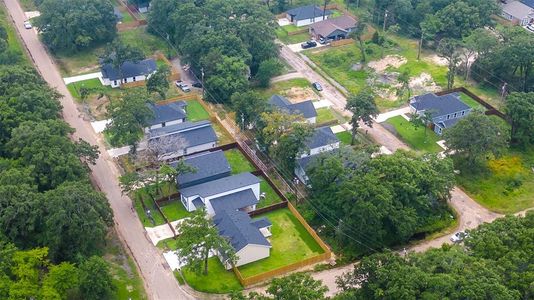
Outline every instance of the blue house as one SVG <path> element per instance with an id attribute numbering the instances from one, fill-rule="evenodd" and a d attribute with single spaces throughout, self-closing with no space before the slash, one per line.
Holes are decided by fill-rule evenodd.
<path id="1" fill-rule="evenodd" d="M 308 179 L 306 172 L 309 165 L 316 157 L 322 153 L 329 152 L 340 148 L 340 142 L 336 135 L 333 132 L 331 128 L 326 126 L 327 127 L 320 127 L 315 129 L 314 133 L 306 142 L 307 151 L 301 154 L 300 158 L 296 159 L 295 171 L 294 169 L 295 174 L 299 179 L 303 183 L 307 183 Z"/>
<path id="2" fill-rule="evenodd" d="M 421 115 L 428 111 L 431 114 L 432 120 L 431 124 L 433 129 L 436 134 L 441 135 L 445 129 L 450 128 L 456 124 L 461 119 L 468 115 L 472 111 L 471 107 L 461 101 L 459 93 L 454 93 L 438 96 L 432 93 L 413 97 L 410 103 L 411 113 Z"/>
<path id="3" fill-rule="evenodd" d="M 178 101 L 161 105 L 151 104 L 153 103 L 146 104 L 150 108 L 154 115 L 153 119 L 149 120 L 149 126 L 144 130 L 147 132 L 150 130 L 173 125 L 181 123 L 186 121 L 187 114 L 185 108 L 187 107 L 187 103 L 184 101 Z"/>
<path id="4" fill-rule="evenodd" d="M 195 169 L 195 171 L 183 174 L 177 176 L 177 182 L 180 188 L 185 188 L 226 177 L 231 175 L 231 168 L 222 150 L 218 150 L 213 152 L 204 152 L 190 156 L 184 159 L 185 164 Z M 176 163 L 171 163 L 170 166 L 176 166 Z"/>
<path id="5" fill-rule="evenodd" d="M 316 123 L 317 113 L 312 101 L 310 100 L 305 101 L 297 103 L 292 103 L 286 98 L 282 96 L 278 95 L 273 95 L 268 101 L 269 104 L 278 109 L 287 113 L 292 114 L 300 114 L 306 119 L 308 123 L 312 124 Z"/>
<path id="6" fill-rule="evenodd" d="M 122 64 L 121 70 L 119 70 L 108 63 L 102 65 L 101 70 L 102 76 L 101 81 L 103 85 L 109 85 L 114 88 L 118 87 L 124 83 L 128 83 L 147 80 L 157 69 L 156 61 L 153 59 L 147 59 L 137 62 L 127 61 Z"/>

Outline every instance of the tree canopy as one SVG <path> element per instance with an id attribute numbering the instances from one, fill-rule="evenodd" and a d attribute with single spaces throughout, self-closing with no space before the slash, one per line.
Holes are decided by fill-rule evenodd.
<path id="1" fill-rule="evenodd" d="M 525 146 L 534 144 L 534 92 L 528 93 L 513 93 L 508 96 L 505 105 L 505 111 L 511 121 L 511 141 L 521 146 Z"/>
<path id="2" fill-rule="evenodd" d="M 111 41 L 116 35 L 116 19 L 111 1 L 107 0 L 44 0 L 39 6 L 40 16 L 36 18 L 34 26 L 37 26 L 44 42 L 52 51 L 60 51 L 75 52 L 102 43 Z"/>

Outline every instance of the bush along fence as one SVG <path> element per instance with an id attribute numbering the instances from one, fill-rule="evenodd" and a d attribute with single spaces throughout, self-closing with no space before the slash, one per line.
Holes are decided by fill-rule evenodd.
<path id="1" fill-rule="evenodd" d="M 449 90 L 438 92 L 437 91 L 436 95 L 440 96 L 453 93 L 461 92 L 467 95 L 483 106 L 485 108 L 486 108 L 485 114 L 488 115 L 495 115 L 501 118 L 507 122 L 510 123 L 510 121 L 508 117 L 503 113 L 472 92 L 466 88 L 464 87 L 457 87 L 459 88 L 454 88 Z"/>
<path id="2" fill-rule="evenodd" d="M 242 286 L 246 288 L 265 281 L 277 276 L 280 276 L 285 274 L 323 261 L 328 260 L 332 257 L 332 253 L 329 247 L 322 240 L 318 235 L 308 224 L 305 220 L 289 201 L 286 201 L 252 212 L 251 216 L 271 211 L 282 208 L 287 207 L 303 226 L 306 230 L 320 246 L 324 253 L 302 260 L 298 262 L 256 275 L 248 277 L 243 277 L 238 268 L 234 267 L 233 270 Z"/>

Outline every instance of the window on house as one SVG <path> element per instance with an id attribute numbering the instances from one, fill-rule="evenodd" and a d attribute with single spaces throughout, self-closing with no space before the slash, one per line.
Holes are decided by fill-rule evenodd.
<path id="1" fill-rule="evenodd" d="M 447 120 L 449 120 L 451 116 L 449 115 L 447 115 Z"/>
<path id="2" fill-rule="evenodd" d="M 455 113 L 454 116 L 455 119 L 457 117 L 457 113 Z"/>
<path id="3" fill-rule="evenodd" d="M 117 85 L 117 80 L 114 80 L 114 85 Z"/>
<path id="4" fill-rule="evenodd" d="M 465 115 L 465 111 L 462 111 L 461 115 L 464 116 Z"/>
<path id="5" fill-rule="evenodd" d="M 136 77 L 134 75 L 133 79 L 134 83 L 136 81 Z"/>
<path id="6" fill-rule="evenodd" d="M 164 121 L 162 124 L 162 127 L 165 127 L 166 125 L 166 123 Z"/>

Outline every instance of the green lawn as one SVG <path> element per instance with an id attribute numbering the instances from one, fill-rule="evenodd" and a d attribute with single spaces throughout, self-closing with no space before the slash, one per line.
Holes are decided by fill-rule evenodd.
<path id="1" fill-rule="evenodd" d="M 265 193 L 265 198 L 260 200 L 256 208 L 260 208 L 272 205 L 273 204 L 281 202 L 282 200 L 275 191 L 263 177 L 260 177 L 260 193 Z"/>
<path id="2" fill-rule="evenodd" d="M 213 123 L 212 124 L 212 128 L 213 127 L 217 135 L 218 139 L 218 145 L 224 145 L 229 144 L 235 142 L 235 141 L 232 136 L 227 133 L 227 132 L 219 123 L 215 122 Z"/>
<path id="3" fill-rule="evenodd" d="M 129 13 L 125 11 L 121 11 L 122 19 L 122 23 L 125 23 L 123 24 L 134 22 L 135 20 Z"/>
<path id="4" fill-rule="evenodd" d="M 178 200 L 174 200 L 166 204 L 160 207 L 163 213 L 167 218 L 170 222 L 182 219 L 190 216 L 192 214 L 186 210 L 182 203 Z"/>
<path id="5" fill-rule="evenodd" d="M 135 194 L 134 199 L 134 204 L 136 212 L 142 223 L 144 227 L 153 227 L 165 224 L 163 217 L 155 207 L 153 203 L 149 199 L 145 198 L 143 200 L 146 206 L 150 211 L 155 223 L 152 223 L 147 214 L 144 210 L 140 201 L 141 197 L 140 194 Z"/>
<path id="6" fill-rule="evenodd" d="M 311 88 L 311 83 L 307 79 L 303 78 L 296 78 L 288 80 L 277 82 L 273 84 L 268 88 L 263 89 L 258 87 L 256 90 L 262 97 L 262 98 L 266 99 L 270 98 L 274 94 L 279 94 L 283 96 L 285 95 L 285 91 L 289 90 L 294 87 L 301 88 Z"/>
<path id="7" fill-rule="evenodd" d="M 344 131 L 336 134 L 337 138 L 340 140 L 341 144 L 348 145 L 350 145 L 351 144 L 352 136 L 350 131 Z"/>
<path id="8" fill-rule="evenodd" d="M 92 78 L 94 79 L 90 79 L 82 81 L 71 83 L 67 85 L 67 88 L 71 94 L 71 95 L 77 99 L 80 99 L 79 89 L 82 87 L 85 87 L 93 90 L 93 93 L 96 93 L 97 88 L 98 89 L 102 90 L 103 89 L 110 91 L 113 89 L 109 86 L 103 86 L 98 78 Z"/>
<path id="9" fill-rule="evenodd" d="M 468 105 L 470 107 L 474 109 L 479 108 L 485 110 L 484 106 L 483 106 L 478 102 L 466 94 L 464 93 L 460 93 L 460 97 L 461 101 Z"/>
<path id="10" fill-rule="evenodd" d="M 186 109 L 187 115 L 187 119 L 192 122 L 209 119 L 209 114 L 200 103 L 196 100 L 190 100 L 192 101 L 187 101 L 187 105 Z"/>
<path id="11" fill-rule="evenodd" d="M 188 284 L 195 290 L 208 293 L 229 293 L 233 291 L 241 291 L 243 288 L 232 270 L 227 271 L 217 257 L 212 257 L 208 259 L 208 274 L 206 275 L 195 273 L 184 268 L 183 274 Z"/>
<path id="12" fill-rule="evenodd" d="M 337 117 L 333 114 L 332 109 L 327 107 L 323 107 L 316 110 L 317 112 L 317 116 L 316 123 L 319 124 L 320 124 L 337 120 Z"/>
<path id="13" fill-rule="evenodd" d="M 310 36 L 308 32 L 305 32 L 292 35 L 289 35 L 289 33 L 297 31 L 304 29 L 306 29 L 306 27 L 298 27 L 292 24 L 280 27 L 278 27 L 275 31 L 277 38 L 286 44 L 291 44 L 300 43 L 306 41 L 310 39 Z"/>
<path id="14" fill-rule="evenodd" d="M 385 121 L 385 123 L 392 125 L 400 138 L 415 150 L 425 152 L 431 152 L 435 153 L 443 151 L 443 149 L 436 142 L 440 140 L 440 137 L 433 132 L 430 128 L 427 128 L 426 135 L 426 140 L 425 137 L 424 128 L 422 127 L 415 128 L 412 124 L 401 116 L 396 116 Z"/>
<path id="15" fill-rule="evenodd" d="M 7 35 L 8 49 L 16 53 L 20 54 L 20 59 L 23 61 L 28 61 L 27 57 L 23 51 L 22 45 L 17 35 L 16 30 L 13 25 L 9 20 L 10 20 L 8 16 L 4 6 L 2 4 L 0 7 L 0 23 L 6 30 Z M 25 1 L 29 2 L 32 0 L 27 0 Z M 23 26 L 20 23 L 19 26 Z"/>
<path id="16" fill-rule="evenodd" d="M 268 258 L 239 267 L 239 269 L 243 277 L 248 277 L 259 274 L 285 266 L 317 255 L 323 253 L 322 249 L 304 227 L 289 210 L 286 208 L 273 211 L 257 217 L 265 217 L 269 219 L 273 225 L 271 229 L 272 235 L 269 239 L 272 246 L 270 254 Z"/>
<path id="17" fill-rule="evenodd" d="M 168 45 L 166 41 L 162 38 L 158 36 L 150 34 L 146 31 L 144 27 L 139 27 L 134 29 L 120 32 L 119 33 L 120 38 L 127 44 L 135 46 L 140 48 L 146 56 L 153 55 L 157 51 L 164 51 L 166 54 L 168 50 Z M 173 51 L 172 56 L 177 55 Z"/>
<path id="18" fill-rule="evenodd" d="M 534 166 L 534 148 L 527 151 L 511 150 L 509 153 L 498 159 L 492 159 L 487 164 L 487 169 L 480 173 L 474 174 L 468 170 L 461 168 L 461 172 L 457 179 L 458 184 L 475 200 L 489 209 L 501 213 L 514 213 L 534 206 L 534 173 L 532 169 Z"/>
<path id="19" fill-rule="evenodd" d="M 166 251 L 173 250 L 177 250 L 176 241 L 176 239 L 172 238 L 167 238 L 169 239 L 162 240 L 157 243 L 156 247 Z"/>
<path id="20" fill-rule="evenodd" d="M 245 172 L 251 172 L 255 171 L 255 169 L 253 165 L 247 159 L 238 149 L 232 149 L 230 150 L 224 151 L 224 154 L 230 165 L 232 174 L 237 174 Z"/>

